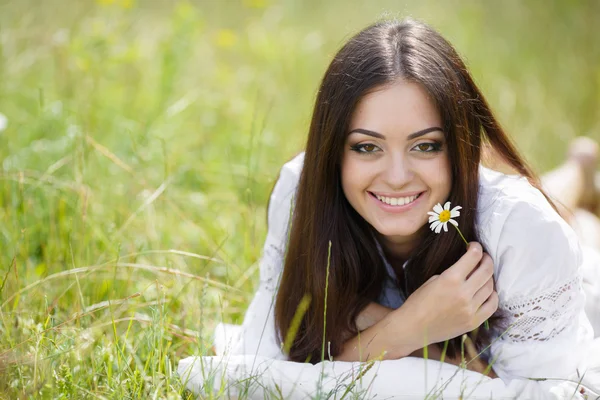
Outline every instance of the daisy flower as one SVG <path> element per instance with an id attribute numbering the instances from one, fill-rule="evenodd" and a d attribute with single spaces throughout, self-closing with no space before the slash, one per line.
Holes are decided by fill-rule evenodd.
<path id="1" fill-rule="evenodd" d="M 426 213 L 430 215 L 429 220 L 431 230 L 439 234 L 443 228 L 445 232 L 449 232 L 447 226 L 449 222 L 454 226 L 465 243 L 468 248 L 468 243 L 464 236 L 458 227 L 458 223 L 451 218 L 456 218 L 460 216 L 459 210 L 463 207 L 457 206 L 451 209 L 451 202 L 446 202 L 442 208 L 440 202 L 434 206 L 433 211 Z M 489 330 L 489 323 L 487 319 L 484 323 L 485 328 Z"/>
<path id="2" fill-rule="evenodd" d="M 436 232 L 436 233 L 440 233 L 443 226 L 444 231 L 447 232 L 448 231 L 447 227 L 448 221 L 455 226 L 458 226 L 458 223 L 452 219 L 461 215 L 459 211 L 463 207 L 457 206 L 450 210 L 451 204 L 450 202 L 446 202 L 443 208 L 440 203 L 439 203 L 434 206 L 433 211 L 428 212 L 429 218 L 430 228 Z"/>
<path id="3" fill-rule="evenodd" d="M 428 212 L 427 214 L 430 215 L 429 220 L 431 230 L 436 233 L 440 233 L 443 227 L 445 232 L 448 232 L 448 223 L 451 223 L 457 230 L 463 240 L 467 245 L 468 243 L 462 233 L 458 227 L 458 223 L 452 218 L 456 218 L 460 216 L 460 212 L 461 206 L 457 206 L 451 209 L 451 202 L 446 202 L 443 207 L 439 203 L 434 206 L 433 211 Z"/>

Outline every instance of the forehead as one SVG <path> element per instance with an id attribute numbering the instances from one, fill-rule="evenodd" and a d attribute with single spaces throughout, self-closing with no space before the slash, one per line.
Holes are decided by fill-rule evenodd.
<path id="1" fill-rule="evenodd" d="M 389 85 L 383 86 L 365 95 L 359 102 L 353 113 L 350 123 L 350 131 L 359 128 L 372 130 L 387 135 L 406 135 L 433 126 L 441 126 L 441 118 L 435 104 L 422 86 L 415 83 L 404 81 L 399 81 Z"/>

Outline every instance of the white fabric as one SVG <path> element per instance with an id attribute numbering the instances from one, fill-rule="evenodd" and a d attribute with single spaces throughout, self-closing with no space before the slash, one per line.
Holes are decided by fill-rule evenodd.
<path id="1" fill-rule="evenodd" d="M 491 352 L 495 372 L 519 394 L 540 397 L 557 383 L 553 380 L 538 381 L 529 379 L 577 377 L 577 368 L 582 372 L 586 366 L 587 354 L 593 339 L 593 331 L 584 310 L 585 296 L 582 286 L 582 255 L 577 237 L 565 221 L 558 215 L 540 192 L 529 184 L 525 178 L 505 175 L 485 168 L 480 168 L 480 193 L 477 223 L 479 238 L 494 261 L 494 277 L 500 301 L 499 307 L 506 315 L 509 328 L 506 332 L 496 332 L 500 336 L 492 343 Z M 595 384 L 600 387 L 600 380 Z"/>
<path id="2" fill-rule="evenodd" d="M 585 311 L 589 318 L 593 328 L 595 337 L 600 337 L 600 257 L 600 253 L 594 249 L 587 246 L 583 246 L 583 262 L 582 264 L 583 286 L 586 297 Z"/>
<path id="3" fill-rule="evenodd" d="M 557 214 L 538 190 L 534 188 L 523 178 L 504 175 L 482 167 L 480 171 L 480 195 L 477 213 L 477 226 L 481 242 L 494 261 L 496 287 L 500 300 L 499 308 L 505 313 L 510 328 L 505 332 L 495 332 L 496 337 L 491 346 L 491 358 L 495 371 L 506 385 L 503 389 L 495 389 L 494 399 L 513 391 L 520 398 L 563 398 L 556 394 L 566 391 L 569 386 L 560 380 L 569 379 L 578 382 L 583 373 L 583 382 L 597 389 L 600 385 L 600 344 L 594 343 L 596 350 L 592 351 L 593 330 L 584 312 L 585 296 L 582 286 L 582 254 L 576 236 L 572 230 Z M 283 263 L 292 203 L 305 155 L 301 154 L 283 166 L 271 197 L 268 213 L 268 232 L 260 267 L 260 286 L 247 311 L 237 345 L 233 345 L 231 353 L 235 368 L 226 367 L 226 375 L 232 379 L 238 376 L 245 359 L 232 355 L 254 355 L 278 368 L 270 373 L 293 380 L 298 368 L 310 369 L 285 360 L 276 339 L 273 316 L 274 299 Z M 377 373 L 390 377 L 387 365 L 393 365 L 394 369 L 406 367 L 407 372 L 387 381 L 378 378 L 378 393 L 404 393 L 405 384 L 423 379 L 424 364 L 434 368 L 434 361 L 409 358 L 404 358 L 391 364 L 387 361 L 381 362 Z M 180 364 L 180 369 L 194 365 L 191 358 Z M 598 271 L 588 265 L 587 271 Z M 348 363 L 332 362 L 331 366 Z M 216 362 L 203 357 L 207 363 Z M 425 397 L 427 392 L 421 391 L 420 396 Z M 588 387 L 588 393 L 595 392 Z"/>
<path id="4" fill-rule="evenodd" d="M 286 359 L 277 343 L 273 312 L 275 296 L 283 266 L 286 244 L 288 236 L 288 227 L 292 208 L 292 204 L 303 163 L 303 153 L 283 166 L 270 198 L 268 210 L 268 231 L 263 250 L 263 254 L 260 264 L 260 281 L 258 289 L 246 313 L 243 324 L 243 333 L 239 342 L 233 349 L 233 354 L 258 354 L 269 358 L 280 359 Z"/>
<path id="5" fill-rule="evenodd" d="M 341 398 L 348 389 L 346 398 L 376 399 L 422 399 L 426 397 L 449 399 L 514 399 L 516 394 L 499 379 L 491 379 L 480 374 L 435 361 L 409 357 L 398 360 L 392 360 L 370 363 L 327 361 L 315 365 L 304 363 L 295 363 L 252 355 L 239 355 L 216 357 L 191 357 L 181 360 L 178 369 L 179 376 L 187 383 L 187 388 L 198 394 L 222 393 L 225 398 L 239 397 L 254 399 L 292 399 Z M 327 396 L 333 393 L 337 395 Z"/>
<path id="6" fill-rule="evenodd" d="M 600 337 L 600 283 L 600 254 L 597 249 L 600 248 L 600 226 L 597 222 L 597 218 L 594 214 L 578 208 L 573 214 L 571 223 L 582 244 L 583 257 L 582 270 L 584 291 L 586 295 L 586 303 L 585 310 L 594 330 L 595 337 Z"/>

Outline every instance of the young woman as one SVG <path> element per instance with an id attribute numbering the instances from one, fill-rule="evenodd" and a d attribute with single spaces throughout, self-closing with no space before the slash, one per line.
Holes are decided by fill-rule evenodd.
<path id="1" fill-rule="evenodd" d="M 325 74 L 318 93 L 305 151 L 284 166 L 270 198 L 268 217 L 269 229 L 262 258 L 260 287 L 245 317 L 241 339 L 232 352 L 314 363 L 325 359 L 352 361 L 423 356 L 445 358 L 445 362 L 460 363 L 463 345 L 469 354 L 469 367 L 484 373 L 489 363 L 492 371 L 520 395 L 541 398 L 558 382 L 543 379 L 573 377 L 585 367 L 594 334 L 584 310 L 585 296 L 582 287 L 582 257 L 578 239 L 541 188 L 536 177 L 508 139 L 454 48 L 429 26 L 411 20 L 376 23 L 357 34 L 337 53 Z M 437 233 L 430 229 L 430 212 L 446 202 L 463 208 L 455 219 L 469 244 L 468 248 L 455 227 Z M 483 155 L 518 175 L 505 175 L 482 166 Z"/>

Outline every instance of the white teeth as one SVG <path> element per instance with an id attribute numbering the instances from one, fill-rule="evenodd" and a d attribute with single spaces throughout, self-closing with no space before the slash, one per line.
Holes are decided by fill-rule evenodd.
<path id="1" fill-rule="evenodd" d="M 385 197 L 377 195 L 374 195 L 378 198 L 377 199 L 389 205 L 396 206 L 402 206 L 411 203 L 417 199 L 418 195 L 411 196 L 407 197 L 401 197 L 397 198 L 389 197 Z"/>

